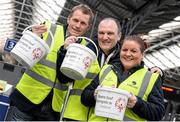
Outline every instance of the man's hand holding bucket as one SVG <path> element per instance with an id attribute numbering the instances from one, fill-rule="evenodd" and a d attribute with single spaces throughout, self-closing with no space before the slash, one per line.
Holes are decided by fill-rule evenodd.
<path id="1" fill-rule="evenodd" d="M 38 35 L 39 36 L 41 36 L 42 33 L 47 32 L 47 27 L 43 24 L 39 25 L 36 25 L 32 26 L 32 32 Z"/>
<path id="2" fill-rule="evenodd" d="M 64 47 L 65 49 L 71 44 L 76 42 L 77 41 L 77 37 L 75 36 L 70 36 L 65 39 Z"/>

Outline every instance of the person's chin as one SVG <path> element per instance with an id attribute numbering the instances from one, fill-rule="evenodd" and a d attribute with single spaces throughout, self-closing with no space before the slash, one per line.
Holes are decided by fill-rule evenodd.
<path id="1" fill-rule="evenodd" d="M 77 37 L 82 35 L 79 33 L 73 33 L 72 35 Z"/>

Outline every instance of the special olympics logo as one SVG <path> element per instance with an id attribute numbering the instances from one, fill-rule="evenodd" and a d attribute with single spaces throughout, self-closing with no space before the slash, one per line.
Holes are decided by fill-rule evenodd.
<path id="1" fill-rule="evenodd" d="M 126 103 L 124 98 L 118 98 L 115 103 L 115 107 L 120 113 L 126 106 L 126 104 L 124 103 Z"/>
<path id="2" fill-rule="evenodd" d="M 83 60 L 84 66 L 85 64 L 85 69 L 89 67 L 91 62 L 92 61 L 90 57 L 85 57 Z"/>
<path id="3" fill-rule="evenodd" d="M 35 48 L 32 53 L 33 60 L 41 58 L 43 54 L 43 51 L 39 48 Z"/>

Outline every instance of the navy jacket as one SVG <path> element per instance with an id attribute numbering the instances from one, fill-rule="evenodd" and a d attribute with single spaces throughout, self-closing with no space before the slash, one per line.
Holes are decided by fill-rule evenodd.
<path id="1" fill-rule="evenodd" d="M 159 77 L 156 82 L 148 98 L 147 102 L 143 101 L 141 98 L 137 97 L 138 99 L 136 104 L 132 110 L 135 113 L 139 116 L 148 120 L 153 121 L 157 121 L 161 120 L 164 115 L 165 111 L 164 100 L 163 90 L 161 88 L 162 82 L 161 77 Z M 94 90 L 98 87 L 99 83 L 98 75 L 91 83 L 91 84 L 86 87 L 83 92 L 81 96 L 81 101 L 85 106 L 94 107 L 95 107 Z M 117 64 L 113 65 L 112 69 L 114 70 L 117 76 L 121 76 L 122 77 L 118 77 L 118 82 L 120 83 L 122 82 L 133 73 L 138 70 L 144 67 L 144 63 L 142 62 L 141 66 L 138 66 L 131 69 L 127 74 L 123 74 L 123 67 L 121 64 Z"/>

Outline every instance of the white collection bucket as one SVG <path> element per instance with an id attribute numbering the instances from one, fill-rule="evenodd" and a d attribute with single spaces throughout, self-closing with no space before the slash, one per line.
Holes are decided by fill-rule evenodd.
<path id="1" fill-rule="evenodd" d="M 86 37 L 77 37 L 78 39 L 83 38 L 91 42 L 95 46 L 97 54 L 95 54 L 92 50 L 85 46 L 77 43 L 70 44 L 67 48 L 67 52 L 60 69 L 63 74 L 75 80 L 81 80 L 85 78 L 87 74 L 88 70 L 92 63 L 97 57 L 98 53 L 98 50 L 96 44 L 90 39 Z"/>
<path id="2" fill-rule="evenodd" d="M 117 120 L 123 120 L 126 107 L 129 96 L 130 98 L 130 93 L 127 91 L 116 88 L 104 87 L 100 87 L 99 89 L 98 87 L 98 92 L 96 100 L 95 111 L 95 115 L 98 116 L 109 118 Z"/>
<path id="3" fill-rule="evenodd" d="M 11 51 L 11 55 L 20 63 L 28 67 L 32 67 L 46 55 L 50 50 L 49 46 L 48 46 L 44 40 L 43 40 L 37 35 L 27 29 L 35 25 L 31 25 L 24 29 L 25 30 L 21 33 L 23 34 L 22 36 L 16 45 Z M 48 33 L 50 33 L 51 39 L 52 37 L 52 42 L 51 47 L 53 47 L 54 41 L 53 43 L 54 39 L 52 34 L 49 30 Z"/>

